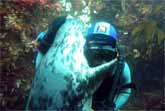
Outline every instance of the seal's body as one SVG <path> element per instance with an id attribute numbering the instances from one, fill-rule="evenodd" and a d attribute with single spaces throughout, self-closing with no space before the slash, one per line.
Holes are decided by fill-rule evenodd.
<path id="1" fill-rule="evenodd" d="M 85 40 L 81 31 L 80 23 L 76 20 L 68 19 L 60 28 L 57 33 L 55 39 L 49 49 L 47 53 L 43 55 L 39 52 L 36 63 L 36 73 L 33 82 L 26 109 L 29 110 L 44 110 L 63 111 L 61 110 L 68 111 L 88 111 L 91 106 L 92 95 L 102 80 L 107 76 L 105 72 L 109 70 L 111 65 L 115 63 L 116 60 L 109 62 L 93 68 L 90 68 L 86 59 L 84 55 L 84 48 Z"/>

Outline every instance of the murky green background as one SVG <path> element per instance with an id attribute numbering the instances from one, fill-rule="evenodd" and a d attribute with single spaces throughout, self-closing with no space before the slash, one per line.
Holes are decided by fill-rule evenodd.
<path id="1" fill-rule="evenodd" d="M 5 110 L 22 110 L 25 104 L 34 74 L 34 58 L 36 50 L 34 42 L 37 34 L 41 31 L 47 31 L 48 26 L 55 17 L 62 15 L 69 15 L 80 19 L 84 22 L 84 27 L 88 28 L 91 23 L 102 20 L 105 21 L 110 21 L 117 29 L 120 37 L 118 44 L 126 55 L 126 57 L 131 69 L 133 82 L 135 82 L 138 90 L 134 91 L 127 104 L 123 108 L 123 110 L 162 110 L 165 108 L 164 93 L 164 84 L 165 78 L 164 73 L 165 29 L 165 0 L 1 0 L 0 3 L 0 64 L 0 109 Z"/>

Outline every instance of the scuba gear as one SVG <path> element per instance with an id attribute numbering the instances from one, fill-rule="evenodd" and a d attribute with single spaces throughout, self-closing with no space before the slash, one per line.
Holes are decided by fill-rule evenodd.
<path id="1" fill-rule="evenodd" d="M 96 47 L 92 46 L 90 46 L 90 48 L 85 50 L 85 52 L 84 53 L 88 61 L 89 66 L 92 67 L 102 64 L 104 61 L 109 61 L 113 59 L 117 56 L 117 52 L 111 51 L 110 48 L 112 48 L 107 46 L 107 50 L 105 45 L 105 47 L 102 47 L 102 49 L 98 49 L 96 45 Z"/>
<path id="2" fill-rule="evenodd" d="M 89 37 L 87 37 L 86 41 L 87 45 L 90 44 L 99 44 L 103 46 L 106 45 L 112 46 L 110 47 L 114 48 L 116 47 L 116 40 L 111 37 L 109 39 L 109 36 L 105 35 L 98 34 L 96 35 L 92 35 Z"/>
<path id="3" fill-rule="evenodd" d="M 118 86 L 117 88 L 119 81 L 120 83 L 121 74 L 123 73 L 124 65 L 125 57 L 120 55 L 118 58 L 117 65 L 116 63 L 115 67 L 113 71 L 115 72 L 113 72 L 115 76 L 114 79 L 112 86 L 111 92 L 109 93 L 107 102 L 108 106 L 112 105 L 114 103 L 114 99 L 116 94 L 120 92 L 119 91 Z"/>
<path id="4" fill-rule="evenodd" d="M 92 106 L 96 111 L 99 110 L 103 109 L 105 110 L 114 109 L 115 107 L 114 99 L 116 94 L 118 93 L 120 89 L 118 88 L 119 86 L 121 74 L 123 73 L 124 65 L 124 60 L 125 62 L 124 56 L 120 56 L 119 55 L 118 60 L 115 66 L 114 67 L 112 74 L 114 76 L 106 78 L 102 83 L 98 89 L 96 91 L 93 96 L 93 102 Z"/>
<path id="5" fill-rule="evenodd" d="M 125 61 L 125 57 L 124 56 L 120 54 L 120 55 L 116 64 L 112 70 L 110 72 L 112 71 L 112 75 L 114 75 L 109 77 L 105 79 L 104 79 L 100 86 L 95 92 L 93 96 L 93 100 L 92 107 L 95 111 L 106 110 L 111 111 L 112 109 L 116 109 L 116 110 L 122 106 L 120 105 L 125 103 L 121 102 L 122 100 L 123 102 L 123 98 L 124 98 L 126 102 L 128 98 L 131 93 L 131 92 L 127 90 L 132 89 L 136 89 L 135 84 L 130 81 L 132 80 L 129 80 L 130 76 L 131 75 L 126 75 L 124 74 L 129 74 L 129 69 L 126 68 L 129 68 Z M 123 82 L 123 75 L 125 79 L 124 80 L 127 78 L 128 80 L 125 82 Z"/>
<path id="6" fill-rule="evenodd" d="M 103 61 L 109 61 L 115 58 L 116 57 L 118 52 L 116 47 L 117 33 L 114 27 L 110 24 L 106 22 L 99 22 L 93 25 L 89 28 L 88 33 L 86 38 L 86 42 L 84 46 L 84 53 L 88 61 L 89 66 L 93 67 L 98 65 L 102 64 Z M 97 62 L 98 61 L 100 62 Z"/>
<path id="7" fill-rule="evenodd" d="M 103 63 L 107 61 L 110 61 L 115 58 L 119 58 L 118 59 L 117 63 L 116 63 L 113 68 L 115 69 L 111 69 L 106 73 L 112 73 L 113 76 L 108 77 L 102 81 L 101 85 L 98 88 L 95 92 L 93 96 L 93 101 L 92 105 L 93 109 L 97 111 L 102 110 L 114 110 L 118 108 L 123 103 L 116 102 L 117 93 L 118 95 L 122 89 L 125 88 L 125 83 L 120 84 L 121 80 L 120 80 L 124 75 L 123 70 L 125 70 L 125 58 L 124 56 L 120 54 L 120 50 L 117 48 L 116 44 L 117 38 L 118 40 L 116 29 L 110 24 L 106 22 L 98 22 L 90 27 L 87 35 L 86 42 L 84 48 L 84 53 L 88 61 L 88 63 L 90 67 L 94 67 Z M 127 77 L 130 78 L 129 71 L 129 66 L 126 74 L 128 73 Z M 128 97 L 124 96 L 125 100 L 127 100 L 127 98 Z M 123 85 L 122 86 L 122 87 L 119 86 Z M 128 81 L 130 80 L 129 78 Z M 124 88 L 123 86 L 124 84 Z"/>
<path id="8" fill-rule="evenodd" d="M 117 33 L 115 29 L 111 24 L 104 22 L 99 22 L 93 25 L 89 29 L 85 45 L 84 46 L 84 53 L 88 61 L 89 66 L 94 67 L 101 64 L 105 61 L 110 61 L 115 58 L 117 57 L 118 50 L 116 46 L 117 34 Z M 97 110 L 101 110 L 109 108 L 111 105 L 112 110 L 115 106 L 116 105 L 111 102 L 109 103 L 109 94 L 113 88 L 109 86 L 107 88 L 107 85 L 109 85 L 113 84 L 114 81 L 116 77 L 115 78 L 116 74 L 115 76 L 109 77 L 104 80 L 103 81 L 99 88 L 96 91 L 93 96 L 93 101 L 92 105 L 93 109 Z M 108 106 L 109 104 L 110 106 Z M 103 92 L 105 93 L 102 93 Z"/>

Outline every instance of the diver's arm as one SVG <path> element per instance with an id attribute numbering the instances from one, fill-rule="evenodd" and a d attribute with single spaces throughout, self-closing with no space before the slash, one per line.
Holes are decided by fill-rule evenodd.
<path id="1" fill-rule="evenodd" d="M 114 101 L 115 105 L 115 110 L 117 110 L 121 108 L 127 101 L 131 93 L 131 88 L 124 88 L 123 90 L 122 88 L 116 96 Z M 131 73 L 128 65 L 125 61 L 125 64 L 122 76 L 121 77 L 121 84 L 124 85 L 131 83 Z"/>
<path id="2" fill-rule="evenodd" d="M 41 40 L 43 40 L 45 38 L 46 32 L 40 32 L 37 37 L 35 41 L 37 45 L 36 44 L 37 50 L 34 61 L 35 61 L 35 67 L 36 69 L 39 65 L 43 56 L 42 52 L 40 51 L 39 47 Z"/>
<path id="3" fill-rule="evenodd" d="M 41 62 L 43 55 L 40 51 L 38 51 L 36 56 L 35 63 L 35 68 L 37 68 Z"/>

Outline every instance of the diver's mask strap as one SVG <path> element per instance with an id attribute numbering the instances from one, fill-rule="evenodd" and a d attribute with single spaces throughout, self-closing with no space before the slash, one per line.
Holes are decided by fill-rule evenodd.
<path id="1" fill-rule="evenodd" d="M 104 50 L 111 51 L 116 53 L 117 52 L 117 48 L 113 48 L 110 46 L 91 46 L 87 49 L 96 50 Z"/>
<path id="2" fill-rule="evenodd" d="M 89 42 L 85 45 L 88 45 L 86 47 L 87 49 L 96 50 L 104 50 L 111 51 L 115 53 L 119 52 L 118 51 L 116 47 L 113 47 L 109 44 L 108 43 L 99 41 L 100 42 L 94 41 L 96 42 Z"/>

